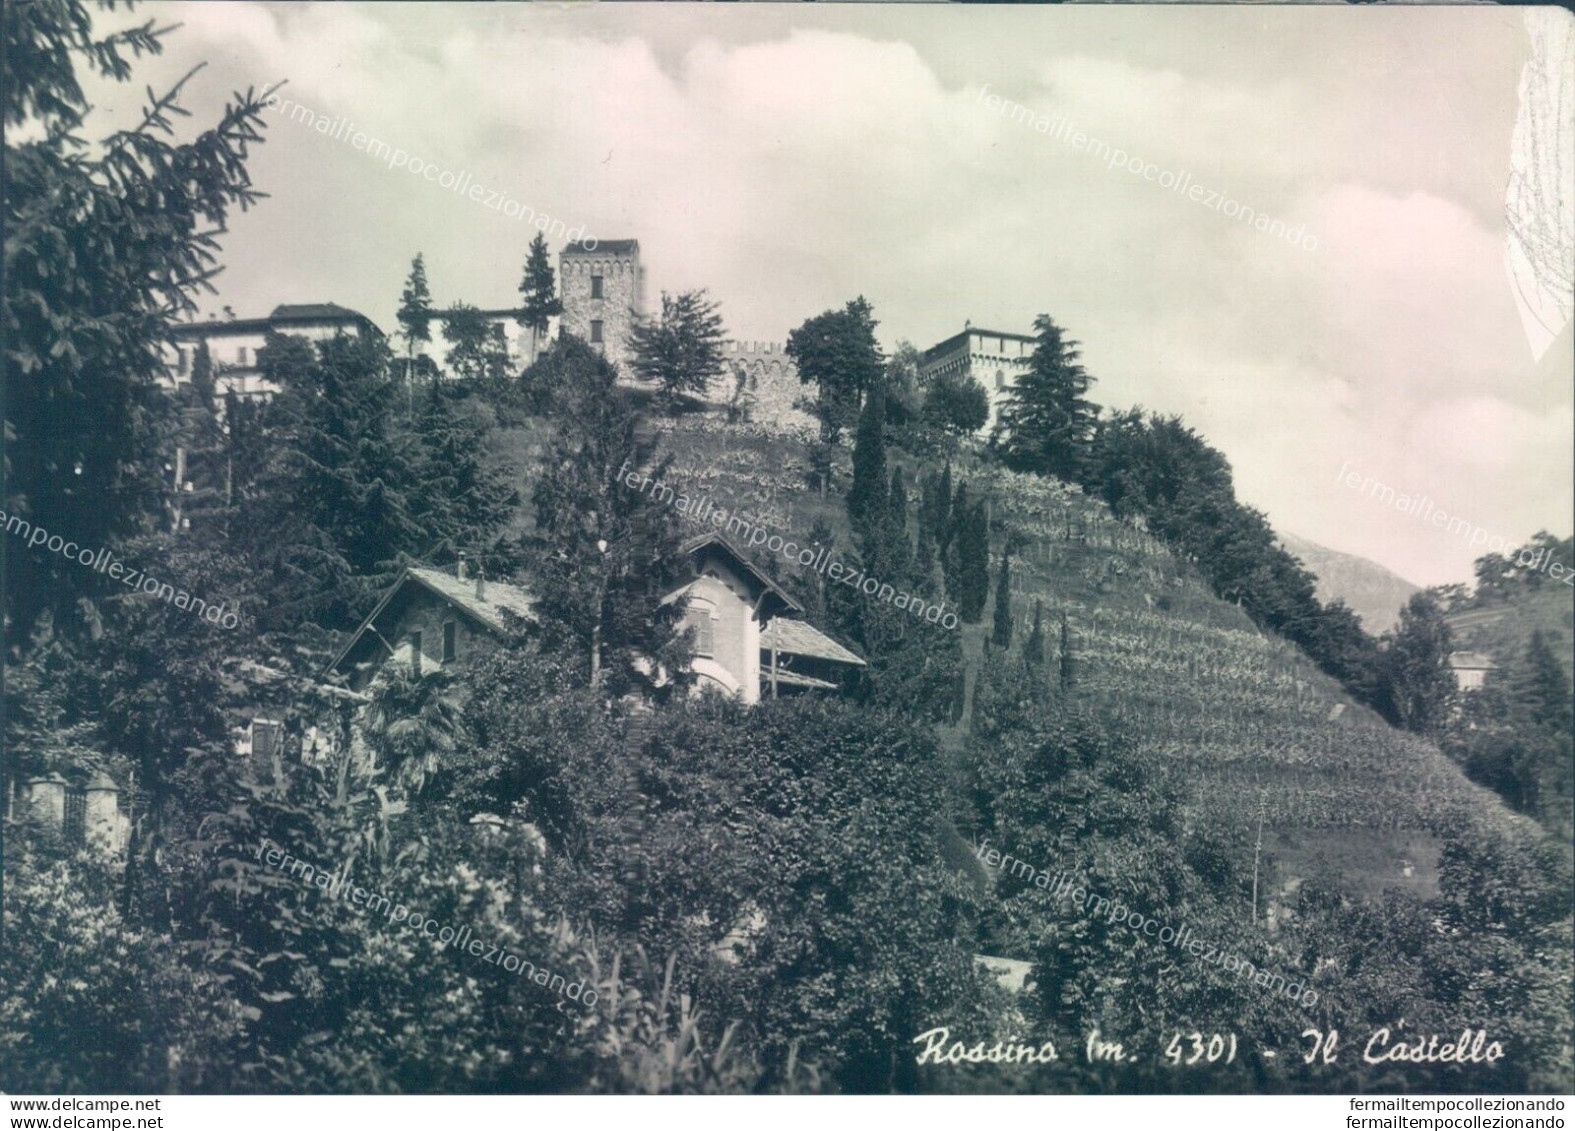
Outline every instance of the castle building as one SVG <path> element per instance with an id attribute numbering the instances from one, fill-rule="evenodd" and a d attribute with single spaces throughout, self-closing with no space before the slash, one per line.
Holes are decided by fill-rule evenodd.
<path id="1" fill-rule="evenodd" d="M 920 358 L 919 379 L 922 386 L 938 375 L 961 375 L 974 377 L 985 387 L 990 399 L 990 415 L 985 429 L 993 427 L 1006 392 L 1020 376 L 1029 370 L 1036 339 L 1031 336 L 1000 331 L 969 327 L 925 350 Z"/>
<path id="2" fill-rule="evenodd" d="M 534 361 L 537 350 L 532 334 L 520 324 L 518 308 L 503 309 L 484 309 L 477 312 L 488 324 L 509 355 L 511 365 L 515 370 Z M 417 343 L 416 355 L 428 357 L 440 373 L 449 371 L 448 354 L 453 344 L 448 334 L 449 310 L 435 310 L 428 325 L 430 341 Z M 542 337 L 539 344 L 544 348 L 550 338 Z M 402 355 L 403 342 L 401 338 L 401 348 L 397 351 Z"/>
<path id="3" fill-rule="evenodd" d="M 641 266 L 638 240 L 633 239 L 570 241 L 560 253 L 558 282 L 563 311 L 559 321 L 560 331 L 578 336 L 619 366 L 628 381 L 632 332 L 645 311 L 645 269 Z"/>
<path id="4" fill-rule="evenodd" d="M 267 398 L 279 390 L 263 377 L 256 357 L 270 333 L 291 334 L 316 342 L 343 333 L 352 336 L 381 333 L 371 321 L 359 312 L 330 303 L 279 305 L 267 317 L 246 319 L 228 318 L 175 326 L 166 353 L 170 364 L 167 379 L 169 387 L 178 387 L 192 380 L 199 344 L 206 342 L 219 396 L 232 392 L 244 398 Z"/>

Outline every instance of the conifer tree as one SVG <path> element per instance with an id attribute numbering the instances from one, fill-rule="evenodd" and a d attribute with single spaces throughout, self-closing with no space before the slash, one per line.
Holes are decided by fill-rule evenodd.
<path id="1" fill-rule="evenodd" d="M 891 580 L 896 584 L 899 580 L 906 582 L 910 577 L 913 557 L 907 531 L 908 496 L 902 467 L 893 468 L 882 521 L 884 529 L 882 536 L 887 544 L 887 553 L 893 573 Z"/>
<path id="2" fill-rule="evenodd" d="M 960 617 L 965 623 L 980 624 L 989 592 L 989 539 L 984 501 L 980 500 L 969 507 L 961 524 L 958 538 L 957 555 L 959 583 L 958 601 Z"/>
<path id="3" fill-rule="evenodd" d="M 631 334 L 632 368 L 639 377 L 656 384 L 662 397 L 671 403 L 681 392 L 703 393 L 723 368 L 722 346 L 726 336 L 717 305 L 703 289 L 683 292 L 675 296 L 662 292 L 660 317 L 641 320 Z"/>
<path id="4" fill-rule="evenodd" d="M 667 461 L 657 461 L 655 441 L 637 437 L 635 412 L 617 386 L 614 366 L 580 339 L 568 337 L 556 342 L 544 358 L 569 375 L 572 393 L 563 399 L 557 432 L 543 451 L 532 499 L 536 514 L 535 539 L 530 551 L 532 586 L 547 643 L 586 660 L 579 675 L 614 696 L 635 692 L 660 696 L 686 686 L 689 655 L 679 623 L 685 612 L 682 601 L 661 602 L 662 596 L 678 587 L 687 564 L 681 551 L 683 537 L 674 500 L 657 498 L 655 492 L 628 487 L 622 476 L 635 469 L 658 481 L 665 476 Z"/>
<path id="5" fill-rule="evenodd" d="M 411 378 L 417 344 L 431 342 L 430 324 L 434 314 L 426 274 L 423 255 L 419 252 L 412 262 L 411 270 L 402 293 L 400 306 L 396 316 L 401 328 L 401 335 L 406 342 L 405 375 L 407 381 Z"/>
<path id="6" fill-rule="evenodd" d="M 531 360 L 535 359 L 542 338 L 550 329 L 550 318 L 562 313 L 562 304 L 557 292 L 555 275 L 544 236 L 538 233 L 531 242 L 519 289 L 521 296 L 521 308 L 518 315 L 520 325 L 531 332 L 532 349 Z"/>
<path id="7" fill-rule="evenodd" d="M 1063 694 L 1070 692 L 1075 682 L 1075 668 L 1068 620 L 1064 611 L 1060 618 L 1059 641 L 1058 654 L 1060 687 Z"/>
<path id="8" fill-rule="evenodd" d="M 370 596 L 390 580 L 402 555 L 419 555 L 426 549 L 425 531 L 411 510 L 422 463 L 414 439 L 396 427 L 393 408 L 397 390 L 388 376 L 388 351 L 384 339 L 341 336 L 314 345 L 298 337 L 272 334 L 258 356 L 265 376 L 283 388 L 268 412 L 273 441 L 254 496 L 247 500 L 239 527 L 252 541 L 264 575 L 278 579 L 262 618 L 277 624 L 293 618 L 308 618 L 327 628 L 347 628 L 366 610 Z"/>
<path id="9" fill-rule="evenodd" d="M 1010 557 L 1011 545 L 1009 540 L 1003 551 L 1000 566 L 997 577 L 992 642 L 1004 652 L 1010 649 L 1012 635 L 1012 616 L 1010 594 Z"/>
<path id="10" fill-rule="evenodd" d="M 1046 660 L 1046 640 L 1042 622 L 1042 603 L 1036 598 L 1034 606 L 1034 618 L 1032 630 L 1024 648 L 1024 659 L 1032 667 L 1042 667 Z"/>
<path id="11" fill-rule="evenodd" d="M 966 482 L 959 482 L 945 512 L 945 522 L 938 548 L 947 597 L 954 602 L 960 603 L 962 590 L 962 572 L 959 553 L 963 530 L 970 513 L 969 497 Z"/>
<path id="12" fill-rule="evenodd" d="M 852 460 L 852 482 L 847 498 L 847 509 L 850 521 L 855 531 L 866 536 L 878 522 L 886 507 L 887 478 L 885 452 L 884 394 L 877 386 L 868 393 L 859 421 Z"/>
<path id="13" fill-rule="evenodd" d="M 414 425 L 420 446 L 420 464 L 412 496 L 412 515 L 423 529 L 423 537 L 448 547 L 447 557 L 465 550 L 493 576 L 501 576 L 518 564 L 509 554 L 499 555 L 497 540 L 519 500 L 510 469 L 495 466 L 488 457 L 487 423 L 475 410 L 475 401 L 455 399 L 454 391 L 436 383 L 426 390 Z"/>
<path id="14" fill-rule="evenodd" d="M 932 576 L 936 573 L 937 567 L 936 553 L 933 538 L 926 523 L 921 520 L 918 526 L 917 547 L 914 559 L 913 574 L 917 585 L 927 586 Z"/>
<path id="15" fill-rule="evenodd" d="M 140 58 L 161 53 L 169 28 L 100 14 L 80 0 L 4 6 L 4 81 L 0 85 L 0 119 L 4 125 L 5 206 L 4 289 L 0 296 L 0 338 L 4 360 L 5 514 L 86 546 L 105 546 L 142 528 L 158 511 L 163 487 L 155 417 L 166 410 L 157 385 L 167 371 L 166 347 L 174 321 L 197 312 L 193 295 L 221 270 L 217 255 L 233 209 L 258 202 L 248 171 L 252 149 L 263 137 L 266 92 L 239 92 L 200 134 L 181 139 L 182 94 L 195 69 L 133 114 L 108 122 L 94 118 L 86 91 L 130 80 Z M 45 547 L 18 547 L 14 541 L 6 553 L 5 620 L 8 643 L 26 647 L 40 613 L 52 611 L 57 632 L 83 624 L 84 604 L 123 587 Z"/>
<path id="16" fill-rule="evenodd" d="M 1063 332 L 1048 315 L 1041 314 L 1034 323 L 1038 338 L 1028 373 L 1021 374 L 1004 396 L 991 442 L 1007 466 L 1015 470 L 1055 476 L 1069 482 L 1079 482 L 1088 458 L 1098 408 L 1086 396 L 1092 381 L 1079 361 L 1079 344 L 1064 337 Z"/>
<path id="17" fill-rule="evenodd" d="M 1555 733 L 1571 734 L 1571 698 L 1565 670 L 1541 629 L 1533 632 L 1522 664 L 1517 672 L 1513 690 L 1516 699 L 1534 723 Z"/>

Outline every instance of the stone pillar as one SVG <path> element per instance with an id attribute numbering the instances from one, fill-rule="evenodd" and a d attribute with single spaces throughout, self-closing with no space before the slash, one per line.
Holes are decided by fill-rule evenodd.
<path id="1" fill-rule="evenodd" d="M 26 783 L 27 811 L 35 819 L 60 832 L 64 825 L 67 782 L 60 774 L 51 774 L 45 777 L 31 779 Z"/>
<path id="2" fill-rule="evenodd" d="M 123 822 L 118 801 L 119 789 L 112 779 L 101 772 L 94 775 L 85 790 L 84 838 L 88 844 L 110 852 L 119 852 L 123 846 Z"/>

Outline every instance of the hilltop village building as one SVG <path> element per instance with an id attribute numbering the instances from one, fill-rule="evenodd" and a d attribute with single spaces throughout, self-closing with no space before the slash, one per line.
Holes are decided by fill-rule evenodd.
<path id="1" fill-rule="evenodd" d="M 920 358 L 919 379 L 921 386 L 942 375 L 973 377 L 984 386 L 990 398 L 990 414 L 985 428 L 993 427 L 1006 392 L 1030 367 L 1035 341 L 1031 336 L 1001 331 L 968 327 L 924 351 Z"/>
<path id="2" fill-rule="evenodd" d="M 578 336 L 619 367 L 621 384 L 637 388 L 645 384 L 632 375 L 632 335 L 640 321 L 655 314 L 648 306 L 647 276 L 638 239 L 570 240 L 558 254 L 557 284 L 563 311 L 539 337 L 520 325 L 517 307 L 494 307 L 479 310 L 516 369 L 529 364 L 563 331 Z M 206 341 L 220 392 L 265 399 L 277 391 L 262 376 L 256 358 L 269 333 L 292 334 L 319 341 L 341 333 L 360 335 L 383 332 L 359 312 L 331 303 L 280 305 L 264 318 L 218 319 L 176 327 L 168 351 L 170 366 L 166 384 L 174 388 L 191 380 L 198 342 Z M 730 340 L 724 343 L 723 371 L 699 397 L 704 402 L 736 412 L 736 419 L 776 431 L 812 434 L 816 422 L 806 409 L 815 391 L 804 387 L 782 340 Z M 1029 369 L 1035 341 L 1030 335 L 966 326 L 922 353 L 919 374 L 921 385 L 941 374 L 960 374 L 977 378 L 990 394 L 990 416 L 985 428 L 993 426 L 1006 391 Z M 418 344 L 415 353 L 428 359 L 438 373 L 449 373 L 449 310 L 435 307 L 429 327 L 432 340 Z M 396 355 L 405 355 L 396 340 Z"/>
<path id="3" fill-rule="evenodd" d="M 175 327 L 165 352 L 170 364 L 167 382 L 172 388 L 188 383 L 193 375 L 200 343 L 206 342 L 219 396 L 232 393 L 247 399 L 266 399 L 279 390 L 263 378 L 256 358 L 270 333 L 294 335 L 318 342 L 342 334 L 357 336 L 381 333 L 368 318 L 356 311 L 329 302 L 323 303 L 277 306 L 267 317 L 242 319 L 230 317 Z"/>

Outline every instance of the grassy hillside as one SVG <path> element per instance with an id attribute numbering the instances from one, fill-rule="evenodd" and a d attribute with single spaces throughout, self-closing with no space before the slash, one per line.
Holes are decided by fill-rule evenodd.
<path id="1" fill-rule="evenodd" d="M 1114 519 L 1104 505 L 1074 487 L 994 469 L 963 452 L 954 463 L 954 473 L 993 497 L 992 541 L 997 554 L 1010 530 L 1026 540 L 1013 569 L 1013 607 L 1024 637 L 1035 599 L 1043 602 L 1049 626 L 1068 617 L 1079 699 L 1097 706 L 1148 755 L 1157 771 L 1184 793 L 1189 822 L 1215 828 L 1250 855 L 1261 812 L 1264 824 L 1264 857 L 1282 890 L 1316 872 L 1337 874 L 1352 893 L 1398 887 L 1433 894 L 1438 831 L 1453 818 L 1492 823 L 1520 822 L 1489 792 L 1468 781 L 1433 745 L 1388 727 L 1289 644 L 1259 632 L 1239 609 L 1214 597 L 1189 563 L 1178 560 L 1145 531 Z M 656 422 L 675 461 L 668 484 L 803 541 L 818 518 L 830 523 L 840 547 L 851 541 L 840 496 L 819 497 L 809 485 L 809 453 L 796 441 L 726 427 L 712 417 Z M 761 563 L 792 585 L 798 570 L 759 551 Z M 963 626 L 968 656 L 978 658 L 984 626 Z M 894 455 L 910 474 L 928 470 L 904 456 Z"/>

